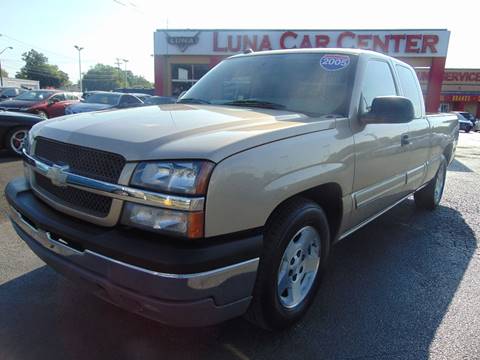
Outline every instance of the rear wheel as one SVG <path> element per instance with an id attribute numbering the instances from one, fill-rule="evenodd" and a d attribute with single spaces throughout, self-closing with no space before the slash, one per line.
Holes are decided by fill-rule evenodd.
<path id="1" fill-rule="evenodd" d="M 325 269 L 329 251 L 330 237 L 327 219 L 322 209 L 315 203 L 309 200 L 300 198 L 288 202 L 275 213 L 266 228 L 264 239 L 264 249 L 259 266 L 252 303 L 246 317 L 255 324 L 267 329 L 279 329 L 287 327 L 300 320 L 310 306 L 319 287 L 321 277 Z"/>
<path id="2" fill-rule="evenodd" d="M 434 210 L 440 202 L 442 197 L 445 184 L 446 176 L 446 171 L 447 165 L 444 157 L 441 162 L 438 170 L 436 176 L 432 179 L 428 185 L 414 194 L 414 199 L 417 206 L 422 209 Z"/>
<path id="3" fill-rule="evenodd" d="M 22 150 L 23 146 L 25 140 L 28 135 L 28 128 L 16 128 L 8 132 L 8 133 L 6 137 L 5 146 L 9 151 L 11 153 L 17 155 L 21 155 Z"/>
<path id="4" fill-rule="evenodd" d="M 471 127 L 466 127 L 465 132 L 468 133 L 471 131 Z"/>

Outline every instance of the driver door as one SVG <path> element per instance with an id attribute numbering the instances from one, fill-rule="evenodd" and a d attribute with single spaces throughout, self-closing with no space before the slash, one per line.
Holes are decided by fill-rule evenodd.
<path id="1" fill-rule="evenodd" d="M 408 123 L 369 123 L 365 124 L 358 118 L 354 128 L 355 156 L 355 170 L 353 194 L 354 208 L 352 222 L 353 226 L 357 225 L 387 208 L 406 195 L 405 179 L 409 161 L 409 154 L 401 139 L 409 132 Z M 360 114 L 368 112 L 375 97 L 382 96 L 393 96 L 398 95 L 398 87 L 395 82 L 390 62 L 371 58 L 366 64 L 361 90 Z"/>
<path id="2" fill-rule="evenodd" d="M 65 114 L 65 108 L 68 104 L 67 97 L 66 99 L 65 93 L 58 93 L 54 95 L 49 99 L 48 112 L 49 117 L 54 117 L 61 116 Z"/>

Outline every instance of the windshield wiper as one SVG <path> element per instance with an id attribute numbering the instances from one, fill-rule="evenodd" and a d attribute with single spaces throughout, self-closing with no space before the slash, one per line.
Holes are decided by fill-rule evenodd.
<path id="1" fill-rule="evenodd" d="M 222 103 L 221 105 L 243 106 L 250 107 L 256 107 L 272 109 L 284 109 L 287 107 L 284 105 L 267 101 L 260 100 L 254 99 L 243 99 L 241 100 L 236 100 L 228 102 Z"/>
<path id="2" fill-rule="evenodd" d="M 177 101 L 177 103 L 182 103 L 199 104 L 210 104 L 210 102 L 209 101 L 197 98 L 182 98 Z"/>

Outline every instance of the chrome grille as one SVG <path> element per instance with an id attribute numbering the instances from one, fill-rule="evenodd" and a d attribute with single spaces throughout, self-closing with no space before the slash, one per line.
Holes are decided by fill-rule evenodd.
<path id="1" fill-rule="evenodd" d="M 43 175 L 36 173 L 35 176 L 35 182 L 39 188 L 48 193 L 50 199 L 67 206 L 72 207 L 76 210 L 88 213 L 97 217 L 105 217 L 109 214 L 112 203 L 112 199 L 111 198 L 74 188 L 68 187 L 60 187 L 53 185 L 51 181 Z"/>
<path id="2" fill-rule="evenodd" d="M 120 155 L 108 152 L 71 144 L 61 142 L 40 137 L 35 138 L 35 157 L 47 163 L 59 165 L 67 165 L 69 172 L 90 178 L 116 184 L 119 179 L 126 162 L 124 158 Z M 36 172 L 33 180 L 38 191 L 45 197 L 54 202 L 89 215 L 100 218 L 106 218 L 110 213 L 112 206 L 112 198 L 71 187 L 63 187 L 54 185 L 50 179 Z"/>
<path id="3" fill-rule="evenodd" d="M 59 165 L 68 165 L 71 172 L 87 177 L 116 184 L 118 180 L 125 164 L 125 159 L 120 155 L 108 152 L 47 139 L 38 136 L 35 141 L 35 156 L 42 160 Z"/>

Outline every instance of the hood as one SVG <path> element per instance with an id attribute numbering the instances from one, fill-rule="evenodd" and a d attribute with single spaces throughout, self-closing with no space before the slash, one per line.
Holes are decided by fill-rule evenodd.
<path id="1" fill-rule="evenodd" d="M 113 107 L 113 105 L 106 104 L 88 103 L 83 103 L 79 102 L 68 107 L 71 113 L 77 113 L 88 112 L 107 109 Z"/>
<path id="2" fill-rule="evenodd" d="M 13 109 L 29 108 L 37 105 L 42 102 L 35 101 L 17 100 L 6 100 L 1 102 L 0 103 L 0 108 Z"/>
<path id="3" fill-rule="evenodd" d="M 207 159 L 217 162 L 237 152 L 283 138 L 294 136 L 304 133 L 328 129 L 335 126 L 335 119 L 326 119 L 319 121 L 300 114 L 280 110 L 258 109 L 205 105 L 168 104 L 114 111 L 90 113 L 66 116 L 48 120 L 36 125 L 31 132 L 34 137 L 41 136 L 61 141 L 121 154 L 129 161 L 168 159 Z"/>

